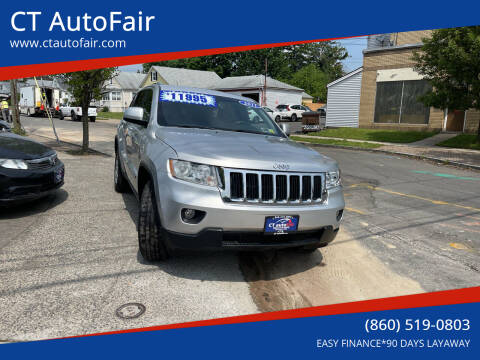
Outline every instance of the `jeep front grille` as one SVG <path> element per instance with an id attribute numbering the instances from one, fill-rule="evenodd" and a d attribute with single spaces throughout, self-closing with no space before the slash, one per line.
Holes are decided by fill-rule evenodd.
<path id="1" fill-rule="evenodd" d="M 324 201 L 326 196 L 325 179 L 325 173 L 303 173 L 264 171 L 233 169 L 222 168 L 224 184 L 222 190 L 222 197 L 224 201 L 254 203 L 279 204 L 299 204 L 320 203 Z"/>

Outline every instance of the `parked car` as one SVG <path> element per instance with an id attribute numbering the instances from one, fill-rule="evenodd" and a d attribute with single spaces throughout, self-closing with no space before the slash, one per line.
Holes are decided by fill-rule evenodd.
<path id="1" fill-rule="evenodd" d="M 176 249 L 234 249 L 238 250 L 291 248 L 312 251 L 331 242 L 337 234 L 345 206 L 338 165 L 335 161 L 299 143 L 292 141 L 255 101 L 236 95 L 210 90 L 155 84 L 140 90 L 120 122 L 115 140 L 114 188 L 120 193 L 131 188 L 139 200 L 138 240 L 141 254 L 147 260 L 164 260 Z"/>
<path id="2" fill-rule="evenodd" d="M 50 148 L 44 145 L 24 137 L 6 132 L 0 132 L 0 205 L 6 205 L 15 202 L 30 200 L 42 197 L 54 191 L 62 186 L 64 182 L 64 165 L 57 157 L 56 152 Z"/>
<path id="3" fill-rule="evenodd" d="M 281 121 L 282 117 L 281 116 L 281 112 L 277 110 L 273 110 L 270 108 L 265 106 L 263 108 L 268 115 L 269 115 L 271 119 L 276 121 L 277 123 Z"/>
<path id="4" fill-rule="evenodd" d="M 80 121 L 82 116 L 82 108 L 77 106 L 72 106 L 68 104 L 59 107 L 58 114 L 59 119 L 62 120 L 66 117 L 70 117 L 74 121 Z M 96 121 L 97 113 L 97 108 L 95 107 L 89 107 L 88 110 L 88 115 L 90 122 L 94 122 Z"/>
<path id="5" fill-rule="evenodd" d="M 309 108 L 303 105 L 281 104 L 283 105 L 278 105 L 276 109 L 281 113 L 282 120 L 283 119 L 287 119 L 294 122 L 302 118 L 302 113 L 306 111 L 311 111 Z"/>

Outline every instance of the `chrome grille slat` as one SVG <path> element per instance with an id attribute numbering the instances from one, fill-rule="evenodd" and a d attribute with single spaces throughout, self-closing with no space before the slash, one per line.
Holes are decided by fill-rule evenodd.
<path id="1" fill-rule="evenodd" d="M 298 204 L 302 205 L 323 203 L 326 199 L 325 178 L 325 173 L 306 173 L 250 170 L 223 168 L 225 187 L 221 189 L 222 198 L 226 201 L 244 203 L 279 204 Z"/>

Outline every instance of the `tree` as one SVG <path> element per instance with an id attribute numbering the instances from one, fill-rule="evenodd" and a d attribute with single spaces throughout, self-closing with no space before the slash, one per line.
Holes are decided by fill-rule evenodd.
<path id="1" fill-rule="evenodd" d="M 289 81 L 291 75 L 307 65 L 313 64 L 320 70 L 325 73 L 330 81 L 332 81 L 344 75 L 343 68 L 341 61 L 345 59 L 348 55 L 346 49 L 335 42 L 329 41 L 324 42 L 303 44 L 281 47 L 277 47 L 207 56 L 143 64 L 143 69 L 145 73 L 154 65 L 200 70 L 213 71 L 223 78 L 231 76 L 256 75 L 264 73 L 264 69 L 265 59 L 268 59 L 268 75 L 278 80 Z"/>
<path id="2" fill-rule="evenodd" d="M 99 100 L 102 94 L 103 87 L 107 80 L 113 79 L 117 72 L 117 68 L 105 68 L 101 69 L 91 70 L 69 73 L 59 75 L 60 77 L 66 84 L 73 97 L 82 109 L 83 136 L 82 147 L 82 153 L 87 153 L 89 148 L 89 126 L 88 109 L 92 100 Z"/>
<path id="3" fill-rule="evenodd" d="M 326 86 L 329 82 L 329 77 L 314 64 L 309 64 L 296 72 L 292 75 L 289 82 L 290 84 L 303 89 L 309 94 L 314 97 L 315 101 L 325 102 L 327 95 L 327 90 Z"/>
<path id="4" fill-rule="evenodd" d="M 14 132 L 18 134 L 22 134 L 23 132 L 21 125 L 19 112 L 18 105 L 17 81 L 18 80 L 14 79 L 13 78 L 10 82 L 11 94 L 11 98 L 12 116 L 14 127 Z"/>
<path id="5" fill-rule="evenodd" d="M 415 52 L 413 57 L 416 62 L 415 69 L 431 83 L 432 90 L 418 99 L 427 106 L 431 106 L 442 109 L 468 110 L 473 108 L 480 111 L 480 25 L 460 28 L 442 29 L 433 31 L 431 38 L 423 39 L 423 45 L 420 51 Z M 480 143 L 480 120 L 476 142 Z"/>

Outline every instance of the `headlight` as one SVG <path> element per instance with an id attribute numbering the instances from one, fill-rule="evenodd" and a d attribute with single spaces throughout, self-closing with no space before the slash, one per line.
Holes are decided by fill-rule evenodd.
<path id="1" fill-rule="evenodd" d="M 341 185 L 341 174 L 340 170 L 338 170 L 336 171 L 327 172 L 326 175 L 326 187 L 327 189 L 331 189 Z"/>
<path id="2" fill-rule="evenodd" d="M 12 169 L 27 169 L 28 167 L 27 163 L 25 161 L 18 159 L 0 159 L 0 167 L 2 167 Z"/>
<path id="3" fill-rule="evenodd" d="M 194 163 L 186 161 L 170 159 L 169 161 L 170 169 L 172 176 L 178 179 L 198 184 L 210 186 L 217 186 L 217 178 L 216 174 L 215 167 L 208 165 Z"/>

